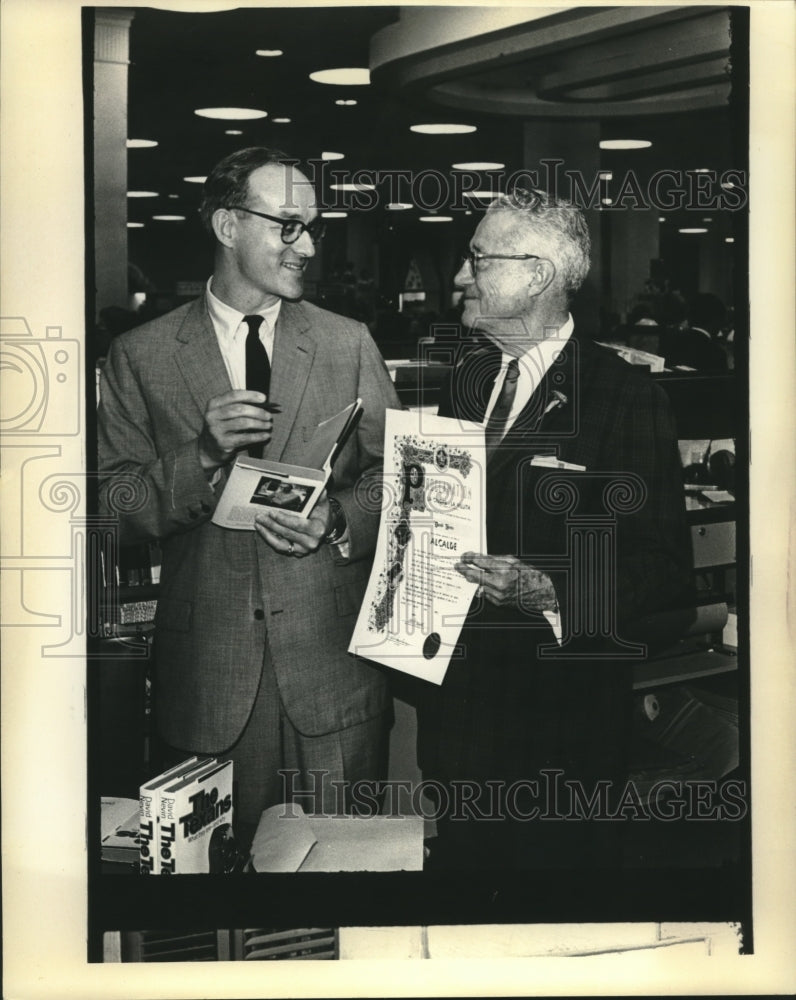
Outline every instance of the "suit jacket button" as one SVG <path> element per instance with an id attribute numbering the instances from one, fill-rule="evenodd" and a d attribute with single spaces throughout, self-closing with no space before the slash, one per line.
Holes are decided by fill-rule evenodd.
<path id="1" fill-rule="evenodd" d="M 254 618 L 258 620 L 263 620 L 265 616 L 263 609 L 258 608 L 254 610 Z"/>

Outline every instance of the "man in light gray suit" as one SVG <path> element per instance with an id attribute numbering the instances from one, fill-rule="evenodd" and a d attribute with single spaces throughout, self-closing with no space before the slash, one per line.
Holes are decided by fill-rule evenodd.
<path id="1" fill-rule="evenodd" d="M 216 241 L 215 270 L 202 297 L 113 341 L 101 384 L 98 432 L 101 506 L 119 517 L 122 543 L 158 539 L 163 555 L 154 644 L 154 703 L 158 732 L 173 758 L 199 752 L 233 759 L 237 786 L 237 819 L 255 824 L 262 810 L 297 791 L 319 789 L 317 770 L 325 771 L 326 810 L 333 781 L 346 782 L 383 777 L 391 706 L 380 670 L 346 653 L 367 580 L 377 533 L 385 408 L 400 406 L 382 359 L 364 326 L 301 301 L 305 269 L 323 232 L 311 184 L 283 152 L 252 147 L 226 157 L 206 179 L 201 214 Z M 264 447 L 264 457 L 298 465 L 315 426 L 359 398 L 365 414 L 336 462 L 329 488 L 308 518 L 266 506 L 257 514 L 256 532 L 223 529 L 210 521 L 231 464 L 239 452 Z M 117 502 L 130 481 L 138 492 L 134 501 Z M 322 806 L 318 797 L 304 801 L 305 808 Z"/>

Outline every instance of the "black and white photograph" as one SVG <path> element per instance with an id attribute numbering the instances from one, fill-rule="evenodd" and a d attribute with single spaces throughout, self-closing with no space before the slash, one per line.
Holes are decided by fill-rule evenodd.
<path id="1" fill-rule="evenodd" d="M 400 995 L 512 995 L 488 963 L 558 957 L 563 978 L 524 982 L 523 993 L 584 989 L 566 978 L 567 958 L 602 962 L 639 993 L 719 989 L 724 963 L 753 962 L 793 924 L 760 902 L 760 885 L 781 905 L 793 873 L 771 878 L 773 828 L 791 835 L 770 771 L 789 772 L 794 749 L 785 685 L 789 592 L 768 567 L 788 553 L 756 534 L 767 505 L 784 540 L 792 451 L 792 406 L 775 417 L 794 354 L 775 334 L 773 278 L 792 283 L 792 238 L 778 257 L 755 205 L 770 218 L 771 162 L 756 159 L 762 141 L 784 148 L 758 105 L 760 50 L 794 21 L 745 3 L 266 5 L 257 4 L 65 5 L 43 30 L 42 46 L 63 47 L 71 99 L 51 128 L 76 198 L 54 244 L 34 244 L 55 281 L 39 307 L 16 263 L 2 309 L 3 452 L 12 494 L 5 503 L 4 636 L 28 642 L 40 685 L 80 729 L 62 791 L 86 820 L 69 841 L 82 920 L 77 961 L 93 977 L 130 970 L 129 996 L 168 996 L 180 968 L 204 995 L 287 995 L 293 969 L 310 976 L 294 995 L 314 995 L 317 964 L 328 995 L 343 995 L 358 960 L 401 961 Z M 323 491 L 263 472 L 245 487 L 254 530 L 238 531 L 215 513 L 235 464 L 251 458 L 298 470 L 317 426 L 361 399 L 361 417 L 338 450 Z M 444 608 L 454 591 L 465 595 L 461 613 L 444 615 L 445 669 L 427 652 L 409 669 L 399 663 L 426 634 L 416 608 Z M 29 59 L 36 28 L 12 0 L 3 17 Z M 391 656 L 355 638 L 375 592 L 374 634 L 389 631 Z M 462 978 L 435 980 L 433 958 L 474 962 Z M 406 575 L 403 527 L 419 565 L 433 553 L 438 573 Z M 792 152 L 784 163 L 782 218 L 792 237 Z M 430 490 L 469 475 L 442 515 Z M 196 973 L 194 962 L 234 964 L 231 979 Z M 251 970 L 255 961 L 283 961 L 266 983 Z M 791 39 L 781 81 L 794 78 Z M 26 696 L 8 685 L 6 708 Z M 794 100 L 774 86 L 769 103 Z M 460 468 L 470 452 L 484 468 Z"/>
<path id="2" fill-rule="evenodd" d="M 250 503 L 280 508 L 285 510 L 302 511 L 306 503 L 311 487 L 264 476 L 250 499 Z"/>

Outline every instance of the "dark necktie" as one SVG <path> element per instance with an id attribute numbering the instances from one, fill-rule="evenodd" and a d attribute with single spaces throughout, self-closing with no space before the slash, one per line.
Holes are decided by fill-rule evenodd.
<path id="1" fill-rule="evenodd" d="M 261 392 L 268 395 L 270 386 L 270 365 L 267 353 L 259 337 L 259 329 L 263 321 L 263 317 L 259 315 L 248 315 L 243 318 L 249 329 L 246 341 L 246 389 Z M 250 457 L 262 458 L 263 447 L 261 444 L 250 445 L 248 450 Z"/>
<path id="2" fill-rule="evenodd" d="M 512 358 L 507 368 L 503 384 L 485 429 L 486 456 L 488 460 L 501 441 L 506 431 L 507 422 L 516 396 L 517 382 L 519 375 L 519 364 L 518 359 Z"/>

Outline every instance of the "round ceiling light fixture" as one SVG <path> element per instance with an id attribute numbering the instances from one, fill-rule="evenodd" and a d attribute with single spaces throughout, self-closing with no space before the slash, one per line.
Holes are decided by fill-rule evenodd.
<path id="1" fill-rule="evenodd" d="M 471 198 L 476 198 L 486 200 L 491 200 L 500 196 L 502 192 L 494 190 L 483 189 L 481 190 L 476 190 L 463 192 L 464 195 Z"/>
<path id="2" fill-rule="evenodd" d="M 125 140 L 127 149 L 136 148 L 153 148 L 158 146 L 158 142 L 154 140 L 135 138 Z"/>
<path id="3" fill-rule="evenodd" d="M 707 233 L 708 230 L 706 228 L 696 227 L 687 227 L 685 228 L 678 228 L 678 233 L 685 234 L 702 234 Z"/>
<path id="4" fill-rule="evenodd" d="M 374 184 L 364 183 L 335 183 L 330 185 L 330 189 L 337 191 L 355 192 L 364 191 L 372 191 L 376 189 Z"/>
<path id="5" fill-rule="evenodd" d="M 431 216 L 421 216 L 419 219 L 420 222 L 429 223 L 445 223 L 453 221 L 451 216 L 429 215 Z"/>
<path id="6" fill-rule="evenodd" d="M 267 117 L 268 112 L 258 109 L 234 107 L 211 107 L 207 108 L 194 109 L 194 113 L 198 116 L 212 119 L 233 120 L 253 120 Z"/>
<path id="7" fill-rule="evenodd" d="M 634 150 L 648 148 L 652 146 L 652 142 L 648 140 L 638 139 L 612 139 L 610 140 L 603 140 L 599 142 L 599 148 L 606 150 Z"/>
<path id="8" fill-rule="evenodd" d="M 145 223 L 139 222 L 127 222 L 127 228 L 143 228 Z"/>
<path id="9" fill-rule="evenodd" d="M 202 184 L 207 180 L 206 176 L 195 175 L 197 176 L 187 176 L 182 179 L 186 182 L 197 184 Z"/>
<path id="10" fill-rule="evenodd" d="M 243 134 L 242 130 L 236 129 L 227 129 L 224 134 L 237 136 Z"/>
<path id="11" fill-rule="evenodd" d="M 358 102 L 354 99 L 337 99 L 334 103 L 338 106 L 342 106 L 349 107 L 356 106 Z"/>
<path id="12" fill-rule="evenodd" d="M 270 119 L 273 123 L 284 124 L 291 123 L 292 119 L 288 117 L 278 117 Z"/>
<path id="13" fill-rule="evenodd" d="M 323 151 L 321 154 L 321 160 L 326 161 L 334 161 L 342 159 L 345 157 L 345 154 L 339 152 L 329 151 Z"/>
<path id="14" fill-rule="evenodd" d="M 412 209 L 414 207 L 412 203 L 406 203 L 397 202 L 393 203 L 388 203 L 385 208 L 390 211 L 403 211 Z"/>
<path id="15" fill-rule="evenodd" d="M 309 78 L 315 82 L 328 85 L 343 86 L 362 86 L 370 84 L 370 71 L 366 68 L 355 68 L 349 67 L 320 70 L 310 73 Z"/>
<path id="16" fill-rule="evenodd" d="M 156 215 L 152 216 L 152 220 L 163 221 L 185 221 L 186 216 L 180 215 L 175 215 L 163 214 L 161 215 Z"/>
<path id="17" fill-rule="evenodd" d="M 278 57 L 284 55 L 283 50 L 279 49 L 256 49 L 256 55 L 260 57 L 264 57 L 269 58 Z"/>
<path id="18" fill-rule="evenodd" d="M 137 190 L 127 191 L 127 198 L 135 198 L 158 197 L 159 193 L 152 191 Z"/>
<path id="19" fill-rule="evenodd" d="M 338 219 L 347 218 L 348 213 L 344 211 L 326 211 L 321 213 L 321 217 L 325 219 Z"/>
<path id="20" fill-rule="evenodd" d="M 506 168 L 504 163 L 487 161 L 474 161 L 470 162 L 453 163 L 451 168 L 457 170 L 478 171 L 497 170 Z"/>
<path id="21" fill-rule="evenodd" d="M 477 130 L 476 126 L 464 124 L 448 123 L 428 123 L 411 125 L 410 130 L 417 133 L 422 134 L 436 135 L 441 134 L 462 134 L 475 132 Z"/>

